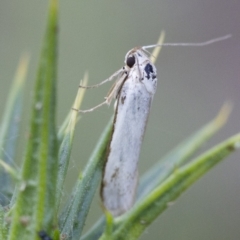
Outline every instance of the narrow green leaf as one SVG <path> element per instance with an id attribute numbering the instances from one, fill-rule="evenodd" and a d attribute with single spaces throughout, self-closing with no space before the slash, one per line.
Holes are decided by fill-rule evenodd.
<path id="1" fill-rule="evenodd" d="M 71 200 L 65 209 L 60 219 L 60 223 L 61 233 L 69 237 L 73 236 L 73 239 L 79 239 L 82 232 L 89 208 L 96 190 L 99 185 L 100 181 L 101 183 L 102 168 L 106 157 L 106 153 L 108 144 L 112 129 L 112 120 L 111 120 L 101 136 L 99 141 L 92 155 L 89 160 L 87 165 L 82 175 L 80 174 L 79 178 L 74 189 Z"/>
<path id="2" fill-rule="evenodd" d="M 226 122 L 231 111 L 231 104 L 227 103 L 223 105 L 223 106 L 216 117 L 210 122 L 199 130 L 178 146 L 172 151 L 164 157 L 141 177 L 137 195 L 138 200 L 147 195 L 151 191 L 164 181 L 168 176 L 174 172 L 176 168 L 184 164 L 202 145 L 204 143 L 210 138 L 219 130 L 221 129 Z"/>
<path id="3" fill-rule="evenodd" d="M 61 144 L 59 152 L 59 169 L 58 173 L 57 190 L 57 203 L 56 205 L 58 210 L 61 199 L 63 188 L 64 183 L 66 176 L 70 158 L 70 155 L 72 147 L 72 143 L 74 135 L 74 131 L 77 121 L 78 116 L 78 112 L 74 110 L 72 110 L 67 118 L 68 122 L 66 125 L 64 121 L 64 127 L 61 128 L 58 139 L 61 138 L 62 141 Z M 79 109 L 86 89 L 82 88 L 79 88 L 73 107 L 75 109 Z M 87 85 L 88 76 L 87 73 L 84 76 L 83 81 L 83 85 Z"/>
<path id="4" fill-rule="evenodd" d="M 13 169 L 15 168 L 13 168 L 4 161 L 0 159 L 0 165 L 5 171 L 7 173 L 15 180 L 19 180 L 19 176 L 18 172 Z"/>
<path id="5" fill-rule="evenodd" d="M 43 88 L 44 94 L 38 99 L 37 104 L 42 103 L 42 120 L 41 118 L 42 124 L 39 137 L 40 137 L 39 148 L 35 150 L 39 155 L 39 166 L 38 187 L 36 213 L 36 222 L 35 229 L 43 229 L 51 232 L 53 225 L 57 223 L 56 202 L 57 185 L 58 165 L 58 144 L 57 140 L 55 118 L 56 100 L 57 68 L 57 49 L 58 43 L 57 39 L 58 23 L 58 0 L 51 0 L 49 14 L 45 45 L 42 52 L 42 59 L 45 61 L 40 64 L 38 78 L 39 84 L 43 84 Z"/>
<path id="6" fill-rule="evenodd" d="M 0 130 L 0 158 L 7 164 L 12 166 L 15 156 L 15 152 L 17 137 L 19 130 L 20 117 L 22 112 L 23 99 L 23 95 L 26 77 L 27 70 L 29 61 L 29 56 L 25 54 L 21 57 L 19 65 L 13 82 L 11 88 L 7 102 L 5 112 L 3 113 L 3 117 Z M 1 192 L 0 199 L 0 203 L 3 207 L 8 204 L 12 194 L 11 187 L 11 181 L 8 173 L 4 169 L 0 167 L 0 188 Z"/>
<path id="7" fill-rule="evenodd" d="M 99 240 L 103 239 L 108 240 L 112 240 L 113 228 L 113 224 L 114 220 L 112 214 L 106 210 L 105 211 L 106 226 L 104 234 L 99 238 Z"/>
<path id="8" fill-rule="evenodd" d="M 3 239 L 7 239 L 7 231 L 6 224 L 4 220 L 4 209 L 0 204 L 0 239 L 5 240 Z"/>
<path id="9" fill-rule="evenodd" d="M 14 208 L 9 240 L 16 240 L 21 239 L 28 240 L 39 239 L 36 232 L 43 230 L 51 233 L 54 222 L 55 211 L 56 184 L 58 167 L 57 154 L 57 141 L 55 129 L 55 116 L 56 94 L 56 74 L 57 42 L 57 21 L 58 5 L 57 0 L 51 0 L 49 12 L 48 24 L 37 77 L 36 82 L 29 137 L 26 154 L 22 171 L 21 181 L 18 185 L 18 191 Z"/>
<path id="10" fill-rule="evenodd" d="M 102 216 L 102 217 L 98 219 L 98 220 L 87 233 L 83 235 L 80 239 L 81 240 L 94 240 L 99 239 L 103 232 L 105 227 L 106 221 L 105 216 Z"/>
<path id="11" fill-rule="evenodd" d="M 191 162 L 185 166 L 180 168 L 175 169 L 175 172 L 168 178 L 158 187 L 155 189 L 142 200 L 137 203 L 132 210 L 128 213 L 118 218 L 115 223 L 118 227 L 114 234 L 112 238 L 114 240 L 126 240 L 124 239 L 132 240 L 137 239 L 140 235 L 153 220 L 157 217 L 177 198 L 187 189 L 203 175 L 231 153 L 235 151 L 238 148 L 240 148 L 240 134 L 237 134 L 211 149 L 205 153 L 195 159 Z"/>

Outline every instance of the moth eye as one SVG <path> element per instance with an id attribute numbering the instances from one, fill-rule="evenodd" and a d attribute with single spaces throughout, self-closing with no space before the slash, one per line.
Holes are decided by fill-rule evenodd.
<path id="1" fill-rule="evenodd" d="M 128 56 L 126 63 L 128 67 L 132 68 L 135 63 L 135 57 L 133 56 L 129 57 Z"/>

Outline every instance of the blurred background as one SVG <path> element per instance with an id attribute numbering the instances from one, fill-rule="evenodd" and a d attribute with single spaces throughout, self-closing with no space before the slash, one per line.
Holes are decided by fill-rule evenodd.
<path id="1" fill-rule="evenodd" d="M 240 2 L 236 0 L 185 0 L 171 1 L 167 0 L 137 1 L 72 1 L 60 1 L 58 95 L 58 125 L 59 127 L 70 109 L 78 88 L 79 82 L 87 69 L 89 73 L 89 84 L 95 84 L 107 78 L 122 66 L 126 52 L 136 46 L 155 44 L 162 29 L 166 31 L 166 42 L 201 42 L 231 33 L 233 37 L 225 41 L 202 47 L 163 47 L 156 64 L 158 72 L 158 89 L 154 99 L 141 153 L 139 168 L 140 174 L 144 172 L 176 145 L 213 118 L 227 99 L 234 103 L 234 109 L 226 126 L 210 141 L 202 147 L 200 153 L 236 133 L 240 131 L 240 35 L 239 31 L 240 21 Z M 224 240 L 237 240 L 240 236 L 240 153 L 236 152 L 208 173 L 187 191 L 147 229 L 140 239 L 191 240 L 213 239 Z M 24 114 L 21 120 L 22 128 L 20 135 L 15 137 L 23 140 L 26 136 L 33 89 L 39 55 L 46 23 L 48 1 L 10 0 L 12 1 L 0 1 L 0 109 L 3 113 L 5 100 L 21 54 L 27 50 L 31 55 L 25 98 Z M 82 117 L 76 131 L 68 178 L 64 194 L 67 199 L 79 172 L 83 169 L 102 131 L 114 111 L 112 106 L 99 109 Z M 82 108 L 87 109 L 101 102 L 111 86 L 111 82 L 97 89 L 87 91 Z M 96 194 L 86 226 L 87 230 L 102 213 L 98 194 Z M 23 157 L 25 141 L 21 141 L 18 147 L 17 161 L 19 165 Z"/>

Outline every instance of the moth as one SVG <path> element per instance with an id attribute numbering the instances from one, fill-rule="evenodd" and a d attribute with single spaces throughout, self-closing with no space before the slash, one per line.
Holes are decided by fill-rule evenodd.
<path id="1" fill-rule="evenodd" d="M 147 48 L 163 46 L 204 46 L 215 42 L 224 40 L 232 36 L 227 34 L 226 36 L 199 43 L 169 43 L 145 46 L 143 47 L 136 47 L 127 52 L 124 63 L 126 64 L 106 80 L 96 85 L 90 86 L 79 86 L 87 88 L 97 87 L 111 80 L 116 79 L 115 83 L 110 90 L 104 102 L 88 110 L 79 110 L 79 112 L 90 112 L 105 104 L 109 105 L 114 98 L 116 101 L 112 134 L 109 145 L 107 158 L 103 172 L 100 194 L 105 208 L 115 217 L 119 216 L 128 211 L 133 206 L 138 180 L 138 162 L 142 143 L 152 102 L 157 86 L 157 71 L 155 66 L 148 55 Z"/>
<path id="2" fill-rule="evenodd" d="M 109 152 L 104 171 L 101 188 L 101 197 L 105 207 L 111 212 L 114 217 L 118 216 L 129 210 L 133 206 L 138 179 L 138 169 L 137 167 L 142 143 L 151 105 L 157 86 L 157 72 L 156 68 L 142 48 L 134 48 L 127 53 L 125 59 L 125 65 L 120 73 L 119 79 L 111 92 L 116 100 L 116 104 L 113 127 L 113 131 L 109 148 Z"/>
<path id="3" fill-rule="evenodd" d="M 157 85 L 157 73 L 156 68 L 149 58 L 144 47 L 136 47 L 127 52 L 125 59 L 125 65 L 106 80 L 97 85 L 81 87 L 88 88 L 97 87 L 115 78 L 117 79 L 115 83 L 110 90 L 104 102 L 91 109 L 78 112 L 90 112 L 105 104 L 110 104 L 113 99 L 116 99 L 115 111 L 114 118 L 112 135 L 108 150 L 108 156 L 104 168 L 100 194 L 105 208 L 112 213 L 114 217 L 121 215 L 132 207 L 134 200 L 138 179 L 138 171 L 137 167 L 143 138 L 153 97 L 156 91 Z"/>

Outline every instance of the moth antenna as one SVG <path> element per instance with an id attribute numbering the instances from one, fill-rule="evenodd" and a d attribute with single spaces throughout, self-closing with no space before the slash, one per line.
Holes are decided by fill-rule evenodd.
<path id="1" fill-rule="evenodd" d="M 84 86 L 80 84 L 79 86 L 80 88 L 84 88 L 89 89 L 98 87 L 104 84 L 113 80 L 122 70 L 123 69 L 121 69 L 117 71 L 108 78 L 105 80 L 97 84 L 89 86 Z"/>
<path id="2" fill-rule="evenodd" d="M 233 35 L 230 34 L 220 37 L 209 40 L 204 42 L 196 43 L 165 43 L 152 45 L 144 46 L 141 48 L 145 50 L 148 48 L 152 48 L 158 46 L 205 46 L 218 42 L 223 41 L 232 37 L 232 36 Z"/>
<path id="3" fill-rule="evenodd" d="M 100 107 L 106 104 L 107 105 L 109 105 L 107 101 L 106 99 L 105 101 L 100 104 L 95 106 L 95 107 L 85 110 L 81 110 L 74 108 L 71 109 L 74 110 L 80 113 L 86 113 L 91 112 L 97 109 L 97 108 L 101 108 Z"/>

